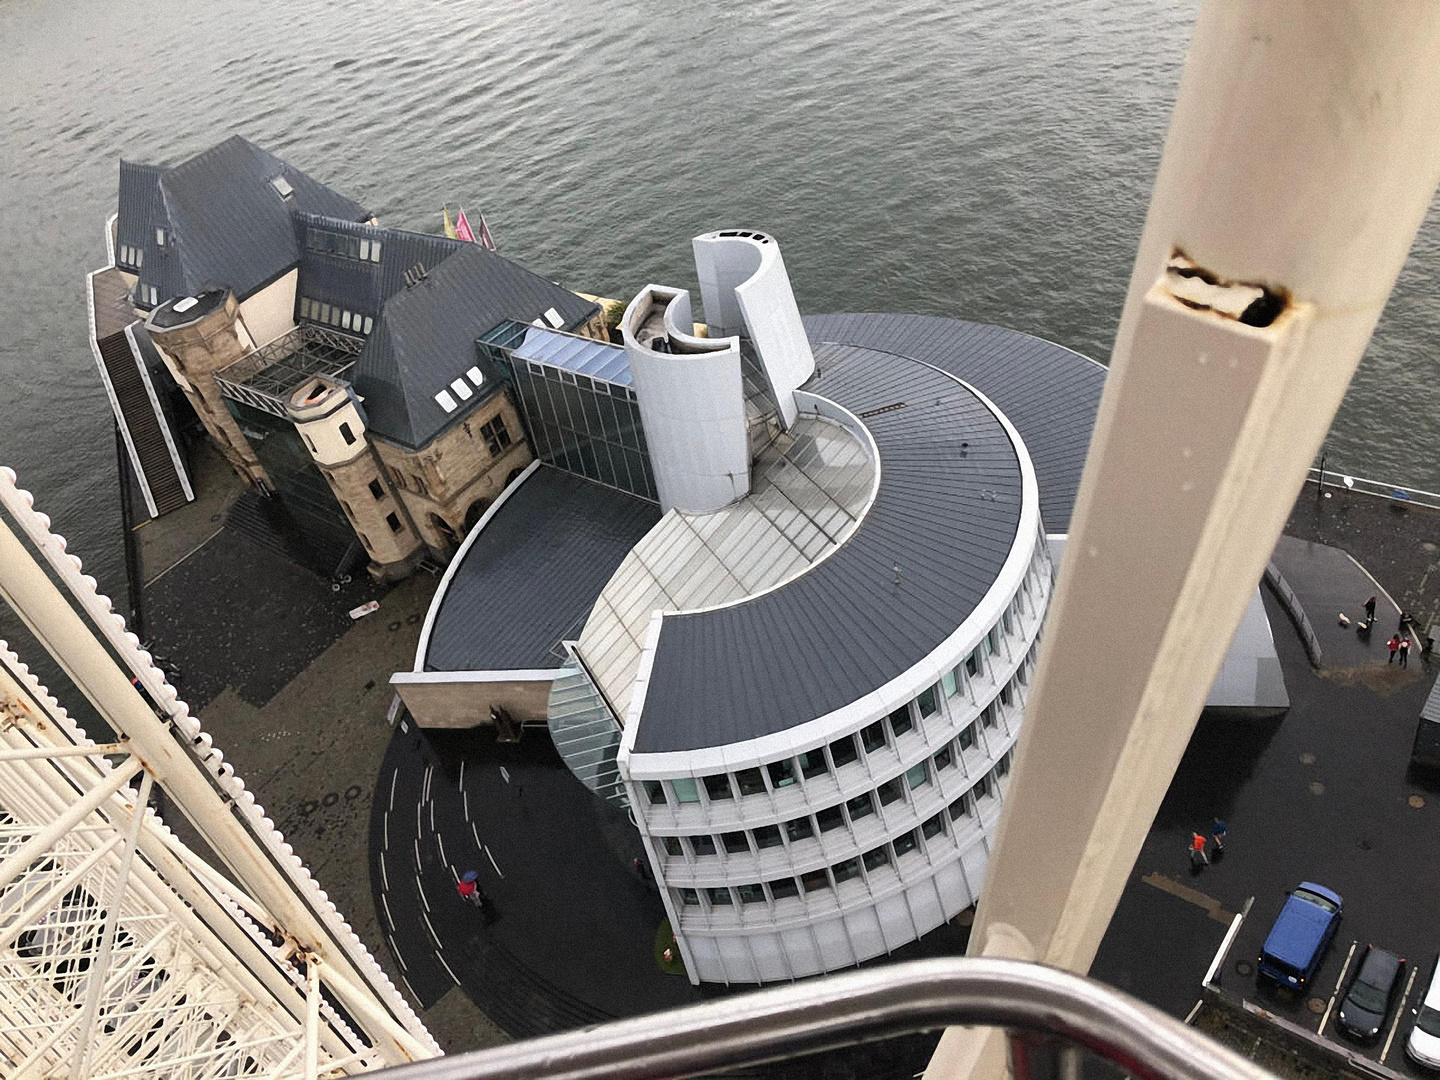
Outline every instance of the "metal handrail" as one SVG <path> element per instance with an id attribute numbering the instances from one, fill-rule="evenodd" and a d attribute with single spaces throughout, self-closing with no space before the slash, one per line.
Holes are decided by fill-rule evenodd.
<path id="1" fill-rule="evenodd" d="M 1159 1080 L 1274 1080 L 1265 1070 L 1159 1010 L 1085 977 L 1035 964 L 988 958 L 954 958 L 918 961 L 841 974 L 485 1050 L 438 1058 L 386 1071 L 395 1080 L 608 1080 L 691 1076 L 722 1069 L 732 1069 L 954 1025 L 996 1026 L 1063 1037 L 1139 1076 Z"/>

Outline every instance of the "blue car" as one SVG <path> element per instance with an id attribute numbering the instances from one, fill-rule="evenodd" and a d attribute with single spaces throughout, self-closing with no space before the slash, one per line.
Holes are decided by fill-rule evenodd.
<path id="1" fill-rule="evenodd" d="M 1319 969 L 1343 915 L 1343 901 L 1337 893 L 1315 883 L 1303 882 L 1289 894 L 1263 945 L 1258 964 L 1259 977 L 1297 991 L 1303 991 Z"/>

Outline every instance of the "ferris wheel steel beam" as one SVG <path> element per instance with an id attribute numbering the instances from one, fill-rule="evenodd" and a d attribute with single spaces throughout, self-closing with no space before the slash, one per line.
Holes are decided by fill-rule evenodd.
<path id="1" fill-rule="evenodd" d="M 227 964 L 228 975 L 254 1000 L 273 1000 L 297 1026 L 305 1020 L 303 994 L 270 953 L 270 948 L 240 922 L 173 851 L 168 828 L 156 820 L 154 828 L 142 828 L 137 845 L 149 864 L 135 867 L 131 883 L 150 903 L 163 907 L 171 890 L 183 903 L 168 905 L 169 914 L 197 944 L 213 940 L 226 951 L 213 962 Z M 0 701 L 8 694 L 28 719 L 24 732 L 30 738 L 51 742 L 62 748 L 72 745 L 63 737 L 63 714 L 30 674 L 15 669 L 12 658 L 0 647 Z M 53 814 L 61 812 L 73 794 L 75 781 L 38 768 L 39 762 L 25 761 L 19 767 L 32 769 L 33 791 Z M 353 1056 L 356 1049 L 327 1024 L 321 1028 L 326 1053 L 334 1060 Z M 104 810 L 116 820 L 125 820 L 130 810 L 116 795 Z M 65 765 L 75 767 L 91 763 L 94 759 L 72 758 Z M 13 728 L 0 737 L 15 737 L 21 729 Z M 366 1051 L 366 1056 L 379 1057 L 378 1051 Z"/>
<path id="2" fill-rule="evenodd" d="M 970 940 L 970 953 L 1036 960 L 1080 973 L 1087 972 L 1247 603 L 1378 320 L 1440 180 L 1440 7 L 1429 0 L 1207 0 L 1200 10 L 1099 410 L 1008 792 Z M 997 1038 L 953 1028 L 945 1034 L 928 1071 L 930 1079 L 998 1075 L 1004 1062 Z"/>
<path id="3" fill-rule="evenodd" d="M 149 659 L 90 579 L 79 574 L 79 567 L 15 483 L 13 472 L 0 468 L 0 503 L 11 513 L 119 655 L 126 659 L 138 682 L 170 717 L 163 722 L 6 524 L 0 520 L 0 593 L 111 726 L 126 736 L 128 749 L 140 758 L 250 895 L 278 919 L 298 946 L 321 957 L 330 969 L 383 1005 L 366 1011 L 369 1036 L 386 1064 L 401 1064 L 440 1053 L 422 1024 L 276 832 L 226 763 L 218 764 L 218 778 L 199 761 L 201 754 L 219 762 L 220 756 Z M 180 737 L 182 729 L 195 732 L 189 746 Z"/>

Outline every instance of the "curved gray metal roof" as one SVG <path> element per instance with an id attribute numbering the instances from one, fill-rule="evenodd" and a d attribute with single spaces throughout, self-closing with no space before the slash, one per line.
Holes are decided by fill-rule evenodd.
<path id="1" fill-rule="evenodd" d="M 840 314 L 808 317 L 804 323 L 817 353 L 818 376 L 805 387 L 859 414 L 875 438 L 881 457 L 881 491 L 873 509 L 846 545 L 818 568 L 773 593 L 722 611 L 664 618 L 634 746 L 636 753 L 691 750 L 751 739 L 796 726 L 860 698 L 920 661 L 963 622 L 988 589 L 1009 551 L 1019 516 L 1019 466 L 1001 427 L 976 399 L 927 365 L 955 375 L 986 395 L 1017 429 L 1035 466 L 1043 523 L 1049 531 L 1067 532 L 1106 370 L 1079 353 L 1010 329 L 935 317 L 886 314 Z"/>
<path id="2" fill-rule="evenodd" d="M 752 739 L 802 724 L 862 697 L 914 665 L 954 632 L 989 590 L 1012 549 L 1021 515 L 1022 476 L 1018 456 L 1000 420 L 971 391 L 926 363 L 891 352 L 821 341 L 816 346 L 817 375 L 805 388 L 836 402 L 863 419 L 880 452 L 880 483 L 875 502 L 845 543 L 823 561 L 783 587 L 731 607 L 664 617 L 633 749 L 638 753 L 692 750 Z"/>
<path id="3" fill-rule="evenodd" d="M 1068 533 L 1070 518 L 1106 373 L 1104 366 L 1065 347 L 1007 328 L 939 317 L 897 314 L 826 314 L 804 319 L 811 342 L 836 342 L 869 347 L 931 363 L 969 383 L 996 404 L 1022 436 L 1035 468 L 1040 491 L 1042 518 L 1049 532 Z"/>

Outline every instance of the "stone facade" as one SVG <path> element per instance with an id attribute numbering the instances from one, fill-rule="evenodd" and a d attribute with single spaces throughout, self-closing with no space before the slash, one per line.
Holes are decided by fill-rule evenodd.
<path id="1" fill-rule="evenodd" d="M 152 340 L 183 377 L 177 381 L 215 444 L 247 485 L 270 487 L 268 475 L 240 426 L 227 407 L 214 377 L 215 373 L 252 350 L 254 344 L 240 317 L 240 308 L 233 294 L 227 291 L 222 304 L 207 309 L 192 321 L 166 327 L 156 325 L 153 319 L 146 325 Z"/>

